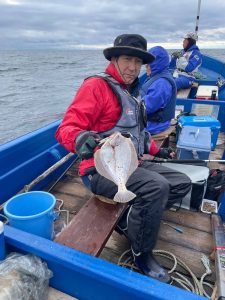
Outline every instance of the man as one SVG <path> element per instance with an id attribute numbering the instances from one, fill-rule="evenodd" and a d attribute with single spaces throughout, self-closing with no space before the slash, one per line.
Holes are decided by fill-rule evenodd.
<path id="1" fill-rule="evenodd" d="M 138 77 L 142 65 L 154 61 L 154 56 L 147 52 L 147 42 L 142 36 L 135 34 L 122 34 L 115 39 L 113 47 L 106 48 L 103 52 L 106 59 L 110 62 L 104 73 L 87 78 L 80 87 L 73 101 L 69 107 L 61 124 L 57 130 L 56 136 L 59 141 L 68 150 L 76 153 L 82 159 L 79 170 L 81 176 L 91 173 L 91 189 L 94 194 L 101 195 L 112 199 L 117 191 L 117 186 L 111 181 L 98 174 L 94 167 L 93 154 L 98 144 L 99 139 L 118 131 L 129 134 L 137 152 L 140 162 L 139 166 L 129 178 L 127 184 L 127 188 L 138 196 L 129 202 L 129 206 L 118 225 L 120 229 L 130 241 L 135 263 L 145 275 L 166 282 L 170 282 L 170 275 L 157 263 L 152 254 L 157 238 L 161 219 L 165 206 L 170 207 L 173 203 L 182 199 L 190 189 L 190 179 L 185 175 L 147 161 L 140 161 L 144 152 L 154 155 L 165 155 L 157 147 L 149 134 L 145 132 L 145 105 L 131 94 L 137 91 Z"/>
<path id="2" fill-rule="evenodd" d="M 176 64 L 176 69 L 173 75 L 175 77 L 176 87 L 177 85 L 177 90 L 188 88 L 196 81 L 195 78 L 195 74 L 200 66 L 202 62 L 202 56 L 200 51 L 197 45 L 196 44 L 196 40 L 197 42 L 198 38 L 197 34 L 190 32 L 191 33 L 187 33 L 184 37 L 183 44 L 183 50 L 179 52 L 174 52 L 172 55 L 171 65 L 172 65 Z"/>
<path id="3" fill-rule="evenodd" d="M 145 101 L 147 113 L 147 120 L 148 120 L 146 129 L 153 135 L 158 134 L 166 130 L 170 127 L 171 121 L 175 116 L 176 94 L 176 85 L 174 80 L 168 68 L 169 68 L 170 59 L 168 53 L 163 47 L 159 46 L 155 46 L 147 51 L 155 56 L 155 60 L 152 62 L 146 65 L 147 76 L 148 76 L 146 80 L 142 86 L 140 91 L 141 95 L 141 98 Z"/>

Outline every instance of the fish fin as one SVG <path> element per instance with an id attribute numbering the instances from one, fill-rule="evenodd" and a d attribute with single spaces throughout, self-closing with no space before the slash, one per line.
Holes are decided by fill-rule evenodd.
<path id="1" fill-rule="evenodd" d="M 125 203 L 130 201 L 136 197 L 136 195 L 132 192 L 128 190 L 119 190 L 115 195 L 113 199 L 114 199 L 115 202 Z"/>
<path id="2" fill-rule="evenodd" d="M 130 152 L 131 162 L 129 165 L 129 168 L 127 174 L 127 180 L 136 169 L 138 166 L 138 160 L 136 151 L 134 146 L 130 139 L 127 141 L 129 141 L 129 145 L 131 153 Z"/>
<path id="3" fill-rule="evenodd" d="M 97 172 L 104 177 L 114 182 L 113 178 L 109 175 L 105 168 L 103 162 L 102 164 L 102 159 L 100 151 L 102 150 L 99 150 L 95 152 L 94 157 L 94 162 Z"/>

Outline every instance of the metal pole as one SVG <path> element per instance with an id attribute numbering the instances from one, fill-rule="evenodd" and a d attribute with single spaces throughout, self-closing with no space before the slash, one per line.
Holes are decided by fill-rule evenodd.
<path id="1" fill-rule="evenodd" d="M 201 4 L 201 0 L 198 0 L 198 6 L 197 13 L 196 22 L 195 33 L 198 34 L 198 28 L 199 22 L 200 10 Z"/>

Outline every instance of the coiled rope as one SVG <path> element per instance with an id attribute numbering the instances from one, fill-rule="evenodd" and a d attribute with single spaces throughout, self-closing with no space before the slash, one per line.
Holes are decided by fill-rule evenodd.
<path id="1" fill-rule="evenodd" d="M 168 272 L 171 276 L 172 280 L 171 285 L 175 283 L 179 285 L 184 289 L 189 291 L 206 297 L 211 299 L 211 297 L 205 290 L 204 286 L 208 286 L 213 291 L 214 286 L 204 280 L 206 276 L 212 273 L 210 267 L 210 263 L 208 257 L 202 254 L 201 260 L 206 270 L 199 280 L 189 267 L 180 259 L 170 252 L 163 250 L 153 250 L 154 255 L 163 257 L 170 260 L 170 261 L 174 261 L 172 268 Z M 133 256 L 130 249 L 124 252 L 119 258 L 118 265 L 129 268 L 135 270 L 140 271 L 135 265 L 133 260 Z M 176 271 L 178 265 L 188 272 L 193 282 L 193 285 L 187 277 L 180 273 Z"/>

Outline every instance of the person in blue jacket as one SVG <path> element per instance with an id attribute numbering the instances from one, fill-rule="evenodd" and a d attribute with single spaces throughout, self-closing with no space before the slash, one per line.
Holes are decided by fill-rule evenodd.
<path id="1" fill-rule="evenodd" d="M 176 87 L 175 82 L 169 70 L 170 57 L 166 50 L 162 46 L 157 46 L 152 48 L 147 51 L 155 56 L 155 60 L 151 63 L 146 66 L 146 71 L 148 76 L 146 80 L 142 86 L 140 92 L 142 98 L 145 102 L 147 113 L 147 125 L 146 129 L 153 135 L 158 134 L 166 130 L 170 127 L 171 121 L 174 117 L 175 113 L 176 93 Z"/>
<path id="2" fill-rule="evenodd" d="M 183 50 L 172 53 L 171 66 L 176 64 L 176 68 L 175 71 L 173 75 L 175 79 L 177 90 L 188 88 L 196 81 L 195 77 L 202 62 L 202 55 L 197 45 L 196 44 L 196 40 L 197 42 L 198 38 L 197 34 L 190 32 L 191 33 L 187 33 L 184 37 L 183 44 Z"/>

